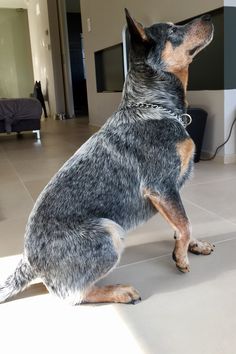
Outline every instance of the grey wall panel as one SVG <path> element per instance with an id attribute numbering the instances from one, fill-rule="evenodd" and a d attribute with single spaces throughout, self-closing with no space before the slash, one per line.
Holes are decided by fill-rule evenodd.
<path id="1" fill-rule="evenodd" d="M 210 12 L 215 29 L 214 33 L 214 37 L 211 43 L 201 52 L 197 55 L 193 62 L 190 66 L 189 71 L 189 79 L 188 90 L 224 90 L 224 7 L 217 9 Z M 178 24 L 184 24 L 192 19 L 186 19 Z M 199 14 L 200 16 L 204 14 Z"/>
<path id="2" fill-rule="evenodd" d="M 236 89 L 236 7 L 225 7 L 224 10 L 224 52 L 225 56 L 224 61 L 224 71 L 225 75 L 224 82 L 225 89 Z"/>

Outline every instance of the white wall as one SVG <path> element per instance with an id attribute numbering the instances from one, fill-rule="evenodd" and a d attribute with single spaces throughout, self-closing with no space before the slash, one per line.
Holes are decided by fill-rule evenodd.
<path id="1" fill-rule="evenodd" d="M 27 3 L 29 0 L 0 0 L 0 8 L 15 8 L 13 9 L 20 8 L 27 8 Z"/>
<path id="2" fill-rule="evenodd" d="M 224 6 L 230 6 L 235 7 L 236 5 L 236 0 L 224 0 Z"/>
<path id="3" fill-rule="evenodd" d="M 233 89 L 229 90 L 225 90 L 224 95 L 224 141 L 227 138 L 233 121 L 236 116 L 236 89 Z M 229 141 L 225 146 L 225 155 L 224 159 L 226 163 L 229 162 L 236 162 L 236 126 L 235 124 L 233 129 L 231 137 Z M 224 0 L 224 6 L 227 6 L 236 7 L 236 0 Z"/>
<path id="4" fill-rule="evenodd" d="M 48 8 L 49 27 L 50 39 L 50 44 L 51 56 L 53 71 L 54 83 L 54 89 L 55 97 L 52 99 L 55 99 L 55 109 L 56 113 L 65 113 L 65 107 L 66 103 L 65 102 L 64 90 L 63 79 L 62 62 L 61 45 L 60 43 L 59 26 L 58 9 L 56 0 L 47 0 Z"/>
<path id="5" fill-rule="evenodd" d="M 236 89 L 232 90 L 225 90 L 224 97 L 224 118 L 225 116 L 224 123 L 224 141 L 228 137 L 230 129 L 231 126 L 233 121 L 236 116 Z M 225 162 L 236 162 L 236 125 L 235 123 L 232 133 L 231 137 L 229 141 L 225 146 Z"/>
<path id="6" fill-rule="evenodd" d="M 54 78 L 50 38 L 49 26 L 48 13 L 47 0 L 30 0 L 28 3 L 28 9 L 29 25 L 31 45 L 33 64 L 34 76 L 34 80 L 41 81 L 42 89 L 43 93 L 48 95 L 49 98 L 50 112 L 52 115 L 56 113 L 56 104 L 55 95 Z"/>
<path id="7" fill-rule="evenodd" d="M 27 10 L 5 9 L 0 9 L 0 85 L 0 97 L 15 98 L 28 97 L 33 90 L 33 84 L 34 84 L 29 33 L 27 13 Z"/>

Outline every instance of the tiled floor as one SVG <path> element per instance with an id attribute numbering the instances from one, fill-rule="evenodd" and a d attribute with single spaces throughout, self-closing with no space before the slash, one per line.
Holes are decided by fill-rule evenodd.
<path id="1" fill-rule="evenodd" d="M 41 284 L 36 284 L 21 294 L 13 301 L 0 305 L 0 351 L 4 354 L 17 353 L 92 353 L 112 354 L 117 353 L 133 354 L 140 353 L 165 354 L 234 354 L 236 346 L 236 197 L 236 165 L 223 165 L 212 162 L 202 162 L 195 165 L 195 176 L 185 187 L 182 193 L 185 206 L 192 223 L 194 235 L 198 238 L 214 241 L 216 245 L 215 252 L 210 256 L 198 256 L 190 255 L 191 272 L 183 275 L 176 269 L 171 257 L 173 246 L 173 233 L 169 226 L 158 216 L 130 234 L 126 242 L 128 247 L 125 252 L 119 267 L 105 279 L 102 283 L 131 283 L 141 292 L 143 301 L 136 305 L 89 305 L 69 307 L 57 301 L 49 295 Z M 95 128 L 82 124 L 78 120 L 44 122 L 41 143 L 36 143 L 30 133 L 18 140 L 15 136 L 0 136 L 0 277 L 4 278 L 15 266 L 23 247 L 23 234 L 27 217 L 38 194 L 50 178 L 70 155 L 94 132 Z"/>

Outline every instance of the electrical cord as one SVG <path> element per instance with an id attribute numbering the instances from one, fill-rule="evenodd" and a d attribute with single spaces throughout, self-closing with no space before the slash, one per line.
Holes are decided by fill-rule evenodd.
<path id="1" fill-rule="evenodd" d="M 208 161 L 213 160 L 216 156 L 218 152 L 229 140 L 231 136 L 233 127 L 236 121 L 236 117 L 235 117 L 231 125 L 230 131 L 228 137 L 225 142 L 220 145 L 216 148 L 215 153 L 211 157 L 206 159 L 200 158 L 201 161 Z"/>

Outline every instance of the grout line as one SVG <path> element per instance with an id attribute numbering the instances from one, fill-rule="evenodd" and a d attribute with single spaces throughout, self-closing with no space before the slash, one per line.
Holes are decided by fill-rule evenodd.
<path id="1" fill-rule="evenodd" d="M 9 158 L 7 158 L 7 160 L 10 166 L 11 166 L 20 182 L 22 185 L 24 189 L 30 198 L 33 203 L 34 206 L 35 202 L 31 194 L 25 185 L 24 182 L 19 174 L 16 169 L 12 162 L 11 162 Z"/>
<path id="2" fill-rule="evenodd" d="M 1 151 L 0 151 L 3 155 L 3 159 L 7 161 L 8 163 L 8 157 L 6 152 L 4 148 L 1 148 Z"/>
<path id="3" fill-rule="evenodd" d="M 146 259 L 139 261 L 129 263 L 121 265 L 122 266 L 118 266 L 114 269 L 119 269 L 124 268 L 128 266 L 139 264 L 147 262 L 152 261 L 163 258 L 171 256 L 171 253 L 169 253 L 159 256 Z"/>
<path id="4" fill-rule="evenodd" d="M 114 269 L 121 269 L 126 267 L 131 266 L 148 262 L 150 262 L 161 259 L 167 257 L 171 257 L 172 255 L 172 253 L 169 253 L 159 256 L 146 259 L 139 261 L 129 263 L 121 265 L 122 266 L 118 266 Z M 214 245 L 219 245 L 223 243 L 232 241 L 236 241 L 236 236 L 235 238 L 231 238 L 223 240 L 213 242 Z"/>
<path id="5" fill-rule="evenodd" d="M 150 258 L 145 259 L 140 261 L 137 261 L 121 265 L 116 267 L 115 269 L 120 269 L 131 266 L 144 263 L 150 262 L 164 258 L 173 256 L 172 255 L 172 253 L 166 253 L 166 254 Z M 235 238 L 231 238 L 214 242 L 215 245 L 219 245 L 224 243 L 232 241 L 236 241 L 236 236 Z M 22 255 L 20 254 L 16 254 L 18 255 L 14 255 L 13 257 L 19 257 Z M 8 257 L 12 257 L 10 256 L 5 256 Z"/>
<path id="6" fill-rule="evenodd" d="M 217 217 L 217 218 L 223 220 L 221 221 L 225 221 L 235 226 L 236 226 L 236 222 L 234 222 L 219 215 L 214 212 L 211 211 L 199 205 L 184 197 L 181 198 L 195 207 L 199 208 L 200 209 L 205 212 L 206 212 L 211 215 Z"/>
<path id="7" fill-rule="evenodd" d="M 235 238 L 231 238 L 223 240 L 220 240 L 213 243 L 215 244 L 221 244 L 226 242 L 235 241 L 236 240 L 236 236 Z"/>
<path id="8" fill-rule="evenodd" d="M 194 182 L 186 184 L 184 188 L 184 190 L 190 187 L 197 186 L 206 185 L 214 183 L 222 182 L 227 181 L 235 180 L 235 177 L 229 177 L 225 178 L 212 180 L 210 180 L 206 182 L 198 182 L 194 183 Z"/>

